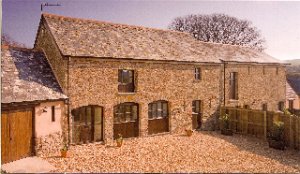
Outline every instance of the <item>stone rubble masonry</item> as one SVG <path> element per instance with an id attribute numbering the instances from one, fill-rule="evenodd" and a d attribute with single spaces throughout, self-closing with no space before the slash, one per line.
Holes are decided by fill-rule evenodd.
<path id="1" fill-rule="evenodd" d="M 71 110 L 82 106 L 93 105 L 104 106 L 104 120 L 105 138 L 112 139 L 113 135 L 113 107 L 119 103 L 128 102 L 134 102 L 139 104 L 139 109 L 140 136 L 144 136 L 148 135 L 148 104 L 158 100 L 165 100 L 169 102 L 170 124 L 170 128 L 171 132 L 178 133 L 182 132 L 187 128 L 191 128 L 192 104 L 192 100 L 201 100 L 204 102 L 203 129 L 211 129 L 211 123 L 205 123 L 209 118 L 218 111 L 219 89 L 219 69 L 217 65 L 201 65 L 202 73 L 202 79 L 198 81 L 194 80 L 194 68 L 199 66 L 184 64 L 170 64 L 137 62 L 131 63 L 132 62 L 109 61 L 103 59 L 71 58 L 70 66 L 69 89 L 70 106 Z M 118 92 L 118 69 L 130 69 L 134 70 L 136 90 L 133 94 L 122 94 Z M 209 101 L 212 97 L 211 106 L 209 106 Z"/>
<path id="2" fill-rule="evenodd" d="M 55 42 L 54 38 L 53 38 L 49 29 L 47 29 L 47 24 L 43 23 L 42 23 L 38 33 L 35 45 L 35 49 L 43 51 L 50 64 L 51 67 L 58 82 L 64 93 L 65 94 L 67 95 L 67 90 L 66 92 L 67 86 L 67 66 L 68 60 L 64 59 L 60 52 L 59 48 L 58 47 Z"/>
<path id="3" fill-rule="evenodd" d="M 43 157 L 51 157 L 56 156 L 60 154 L 60 150 L 62 147 L 62 133 L 60 132 L 56 132 L 58 133 L 55 133 L 41 137 L 39 137 L 35 138 L 35 150 L 36 156 Z"/>
<path id="4" fill-rule="evenodd" d="M 251 109 L 255 109 L 262 110 L 262 104 L 266 103 L 269 111 L 278 111 L 278 104 L 280 101 L 285 102 L 286 84 L 286 74 L 284 65 L 265 65 L 259 64 L 255 65 L 245 64 L 227 64 L 225 69 L 226 73 L 225 87 L 226 91 L 226 106 L 238 106 L 242 107 L 247 104 Z M 238 100 L 236 101 L 229 98 L 229 89 L 230 72 L 238 72 L 238 81 L 237 79 L 238 87 Z M 276 72 L 278 67 L 278 73 Z"/>

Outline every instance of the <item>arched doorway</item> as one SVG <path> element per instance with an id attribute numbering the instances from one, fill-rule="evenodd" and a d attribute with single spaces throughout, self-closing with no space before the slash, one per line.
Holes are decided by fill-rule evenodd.
<path id="1" fill-rule="evenodd" d="M 119 104 L 114 107 L 114 138 L 117 138 L 119 133 L 120 134 L 125 138 L 132 137 L 137 137 L 139 134 L 139 126 L 138 119 L 139 121 L 138 105 L 137 103 L 127 102 L 128 103 L 123 103 Z"/>
<path id="2" fill-rule="evenodd" d="M 73 118 L 73 122 L 72 127 L 73 125 L 72 132 L 72 142 L 76 144 L 86 143 L 93 142 L 102 141 L 103 139 L 103 107 L 99 106 L 89 105 L 90 106 L 85 106 L 74 109 L 71 111 Z"/>

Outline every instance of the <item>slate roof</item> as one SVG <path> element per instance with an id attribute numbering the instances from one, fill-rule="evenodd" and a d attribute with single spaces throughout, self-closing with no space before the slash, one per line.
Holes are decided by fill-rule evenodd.
<path id="1" fill-rule="evenodd" d="M 299 97 L 300 95 L 300 74 L 290 74 L 288 75 L 287 76 L 287 81 L 292 88 Z"/>
<path id="2" fill-rule="evenodd" d="M 45 20 L 62 54 L 68 56 L 114 58 L 120 59 L 124 58 L 129 59 L 156 60 L 177 61 L 200 62 L 207 62 L 220 63 L 220 59 L 228 61 L 267 63 L 282 63 L 282 62 L 264 53 L 256 51 L 250 48 L 238 46 L 203 42 L 194 39 L 190 34 L 176 31 L 156 29 L 144 27 L 106 22 L 68 17 L 45 13 L 41 15 Z"/>
<path id="3" fill-rule="evenodd" d="M 42 53 L 30 50 L 13 48 L 9 47 L 10 48 L 2 48 L 1 57 L 1 75 L 2 79 L 1 88 L 1 103 L 7 103 L 29 101 L 51 100 L 56 99 L 66 99 L 67 97 L 63 94 L 61 89 L 55 78 L 51 68 L 48 63 L 48 62 Z"/>

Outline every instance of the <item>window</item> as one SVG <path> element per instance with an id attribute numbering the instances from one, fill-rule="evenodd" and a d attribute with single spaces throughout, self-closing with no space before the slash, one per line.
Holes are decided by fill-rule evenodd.
<path id="1" fill-rule="evenodd" d="M 134 103 L 121 103 L 123 104 L 118 104 L 118 105 L 114 107 L 114 123 L 123 123 L 132 122 L 136 122 L 136 121 L 138 117 L 138 104 Z"/>
<path id="2" fill-rule="evenodd" d="M 123 69 L 118 71 L 118 91 L 121 92 L 134 92 L 134 71 L 132 70 L 127 70 Z"/>
<path id="3" fill-rule="evenodd" d="M 201 68 L 195 68 L 194 72 L 195 80 L 201 80 Z"/>
<path id="4" fill-rule="evenodd" d="M 72 127 L 72 142 L 77 144 L 103 140 L 103 108 L 99 106 L 96 106 L 90 105 L 88 106 L 84 106 L 77 108 L 73 109 L 71 112 L 73 118 Z"/>
<path id="5" fill-rule="evenodd" d="M 265 104 L 262 104 L 262 109 L 263 111 L 267 111 L 268 110 L 267 105 L 267 103 L 263 103 Z"/>
<path id="6" fill-rule="evenodd" d="M 295 109 L 293 107 L 294 100 L 288 100 L 288 105 L 290 110 L 291 110 Z"/>
<path id="7" fill-rule="evenodd" d="M 282 101 L 281 100 L 278 104 L 278 110 L 283 111 L 284 109 L 284 102 Z"/>
<path id="8" fill-rule="evenodd" d="M 153 102 L 148 105 L 148 115 L 149 119 L 155 119 L 164 118 L 168 117 L 168 102 L 166 101 L 155 101 L 157 102 Z"/>
<path id="9" fill-rule="evenodd" d="M 192 102 L 192 127 L 193 129 L 197 129 L 201 128 L 202 122 L 202 104 L 201 100 L 195 100 L 193 101 Z"/>
<path id="10" fill-rule="evenodd" d="M 200 114 L 201 112 L 201 100 L 194 100 L 192 103 L 192 110 L 193 114 Z"/>
<path id="11" fill-rule="evenodd" d="M 55 123 L 55 106 L 52 106 L 51 109 L 52 113 L 51 111 L 52 115 L 52 117 L 51 118 L 53 119 L 51 119 L 53 123 L 54 121 Z"/>
<path id="12" fill-rule="evenodd" d="M 231 72 L 230 75 L 230 99 L 238 100 L 236 99 L 238 99 L 237 86 L 237 72 Z"/>

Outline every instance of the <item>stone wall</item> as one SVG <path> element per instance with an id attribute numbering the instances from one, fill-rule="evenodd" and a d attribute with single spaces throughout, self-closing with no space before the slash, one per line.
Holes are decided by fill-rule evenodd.
<path id="1" fill-rule="evenodd" d="M 139 104 L 140 112 L 139 110 L 140 136 L 144 136 L 148 135 L 148 104 L 154 101 L 161 100 L 165 100 L 169 102 L 170 120 L 170 129 L 172 133 L 182 133 L 184 129 L 191 128 L 192 104 L 192 100 L 202 100 L 204 104 L 203 107 L 204 112 L 203 117 L 203 129 L 210 130 L 214 128 L 214 119 L 211 117 L 218 112 L 220 84 L 220 69 L 218 64 L 210 65 L 200 64 L 196 66 L 192 64 L 176 63 L 140 62 L 115 61 L 100 59 L 93 59 L 71 58 L 69 79 L 70 85 L 69 93 L 70 103 L 70 110 L 78 107 L 90 105 L 98 105 L 104 107 L 104 118 L 105 140 L 109 141 L 113 136 L 113 107 L 119 103 L 128 102 L 134 102 Z M 118 69 L 133 69 L 135 73 L 136 85 L 136 89 L 135 93 L 129 94 L 122 94 L 118 92 Z M 194 67 L 200 67 L 202 71 L 202 79 L 198 81 L 194 80 Z"/>
<path id="2" fill-rule="evenodd" d="M 266 103 L 269 111 L 274 111 L 278 110 L 278 103 L 281 101 L 285 102 L 285 93 L 286 77 L 285 66 L 281 65 L 277 65 L 249 64 L 227 64 L 225 69 L 226 75 L 225 87 L 226 93 L 226 106 L 238 106 L 242 107 L 247 104 L 251 109 L 262 109 L 262 104 Z M 238 100 L 233 100 L 229 98 L 230 85 L 229 84 L 230 76 L 230 72 L 238 72 Z"/>
<path id="3" fill-rule="evenodd" d="M 67 94 L 67 66 L 68 60 L 64 59 L 60 52 L 60 51 L 53 37 L 50 32 L 51 31 L 46 28 L 48 27 L 46 23 L 44 23 L 44 20 L 42 20 L 37 37 L 36 43 L 34 49 L 43 51 L 46 57 L 49 62 L 52 69 L 56 78 L 64 93 Z"/>
<path id="4" fill-rule="evenodd" d="M 35 138 L 35 150 L 36 156 L 43 157 L 52 157 L 59 156 L 60 154 L 60 150 L 62 147 L 62 141 L 63 137 L 60 131 L 56 133 L 53 133 L 49 135 L 44 136 Z"/>

